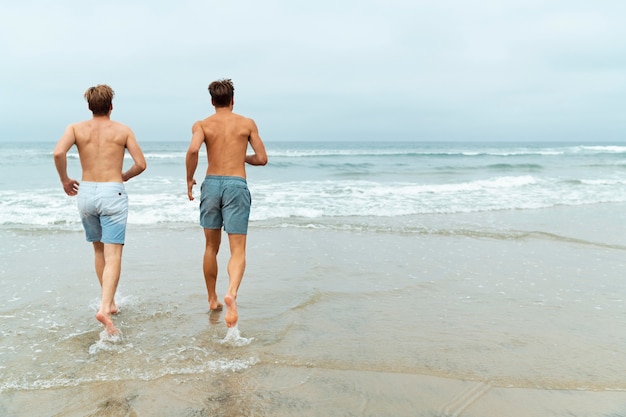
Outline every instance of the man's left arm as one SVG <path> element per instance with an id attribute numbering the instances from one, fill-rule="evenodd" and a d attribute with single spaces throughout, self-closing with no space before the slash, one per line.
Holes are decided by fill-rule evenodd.
<path id="1" fill-rule="evenodd" d="M 71 147 L 75 144 L 76 140 L 73 125 L 69 125 L 66 129 L 56 146 L 53 152 L 54 163 L 65 192 L 70 196 L 74 196 L 78 193 L 79 181 L 70 178 L 67 173 L 67 153 Z"/>
<path id="2" fill-rule="evenodd" d="M 190 202 L 194 200 L 192 189 L 196 182 L 194 178 L 198 163 L 200 149 L 205 139 L 204 132 L 199 122 L 196 122 L 192 128 L 192 139 L 186 155 L 186 177 L 188 196 Z"/>

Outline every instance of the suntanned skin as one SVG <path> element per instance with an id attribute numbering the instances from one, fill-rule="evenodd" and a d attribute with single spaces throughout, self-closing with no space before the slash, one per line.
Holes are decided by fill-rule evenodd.
<path id="1" fill-rule="evenodd" d="M 82 181 L 95 182 L 125 182 L 146 170 L 146 160 L 131 129 L 123 124 L 110 120 L 110 112 L 106 115 L 94 116 L 89 120 L 69 125 L 57 144 L 53 153 L 55 165 L 65 192 L 70 196 L 76 196 L 80 182 L 69 177 L 67 173 L 67 153 L 74 144 L 78 150 L 82 171 Z M 102 298 L 101 305 L 96 317 L 104 326 L 110 336 L 118 333 L 110 316 L 118 311 L 114 298 L 120 276 L 123 245 L 98 242 L 94 242 L 95 270 L 102 289 Z M 122 171 L 126 148 L 135 163 L 126 172 Z"/>
<path id="2" fill-rule="evenodd" d="M 226 107 L 215 107 L 215 114 L 193 125 L 191 142 L 186 156 L 187 188 L 189 200 L 194 200 L 192 189 L 195 184 L 194 175 L 197 167 L 199 152 L 203 144 L 206 146 L 208 162 L 207 175 L 246 177 L 245 164 L 256 165 L 265 165 L 268 159 L 264 145 L 259 135 L 257 127 L 253 120 L 233 113 L 234 100 Z M 228 264 L 229 286 L 224 299 L 227 309 L 225 320 L 227 327 L 233 327 L 237 324 L 238 316 L 236 298 L 246 265 L 246 234 L 229 234 L 230 258 Z M 203 268 L 210 310 L 218 310 L 222 308 L 216 292 L 217 266 L 217 255 L 221 241 L 221 229 L 205 229 L 204 230 L 206 244 L 203 262 Z M 253 154 L 247 155 L 248 143 L 252 148 Z"/>

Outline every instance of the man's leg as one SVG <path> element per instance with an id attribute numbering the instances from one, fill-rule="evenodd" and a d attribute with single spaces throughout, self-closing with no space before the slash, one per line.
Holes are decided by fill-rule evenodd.
<path id="1" fill-rule="evenodd" d="M 104 244 L 101 242 L 93 242 L 95 258 L 95 269 L 98 280 L 102 288 L 104 265 L 105 267 L 104 250 Z M 114 300 L 111 306 L 111 314 L 117 314 L 118 310 Z"/>
<path id="2" fill-rule="evenodd" d="M 228 263 L 229 285 L 228 291 L 224 298 L 225 303 L 227 307 L 227 312 L 225 318 L 226 324 L 228 328 L 236 326 L 238 319 L 238 314 L 236 301 L 238 289 L 242 280 L 246 264 L 246 239 L 247 235 L 243 234 L 229 234 L 229 240 L 231 256 Z"/>
<path id="3" fill-rule="evenodd" d="M 221 229 L 209 229 L 205 228 L 204 230 L 206 243 L 203 261 L 203 269 L 206 287 L 208 292 L 208 298 L 210 310 L 219 310 L 223 307 L 219 300 L 216 291 L 216 283 L 218 270 L 217 257 L 221 241 Z"/>
<path id="4" fill-rule="evenodd" d="M 104 244 L 103 252 L 104 260 L 104 266 L 102 272 L 102 299 L 100 309 L 96 315 L 96 317 L 105 327 L 108 334 L 113 335 L 118 333 L 111 319 L 112 307 L 114 304 L 114 298 L 119 281 L 121 270 L 121 261 L 123 245 L 119 244 Z"/>
<path id="5" fill-rule="evenodd" d="M 104 244 L 101 242 L 93 242 L 94 251 L 95 269 L 98 280 L 102 288 L 102 279 L 105 262 L 104 261 Z"/>

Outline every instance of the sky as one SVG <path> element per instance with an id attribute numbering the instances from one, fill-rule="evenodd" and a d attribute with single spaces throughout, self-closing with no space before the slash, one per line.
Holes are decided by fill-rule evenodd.
<path id="1" fill-rule="evenodd" d="M 431 0 L 318 0 L 314 2 L 242 0 L 116 0 L 89 3 L 83 0 L 6 0 L 0 6 L 0 141 L 57 141 L 68 124 L 92 117 L 82 95 L 89 86 L 108 83 L 115 91 L 112 118 L 131 127 L 140 141 L 190 141 L 192 123 L 214 113 L 207 87 L 212 80 L 231 77 L 235 86 L 235 112 L 255 119 L 263 141 L 552 141 L 619 142 L 626 138 L 626 3 L 622 0 Z"/>

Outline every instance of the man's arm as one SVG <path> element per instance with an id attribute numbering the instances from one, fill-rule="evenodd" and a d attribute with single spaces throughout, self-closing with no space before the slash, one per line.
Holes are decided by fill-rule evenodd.
<path id="1" fill-rule="evenodd" d="M 190 201 L 194 200 L 192 189 L 196 183 L 194 179 L 195 172 L 198 164 L 199 151 L 205 139 L 203 130 L 199 122 L 196 122 L 192 128 L 192 139 L 186 155 L 186 174 L 188 197 Z"/>
<path id="2" fill-rule="evenodd" d="M 142 173 L 146 169 L 147 165 L 144 155 L 135 137 L 133 132 L 129 128 L 129 133 L 126 145 L 126 148 L 131 156 L 134 162 L 133 166 L 127 171 L 122 173 L 122 177 L 123 181 L 127 181 L 132 178 Z"/>
<path id="3" fill-rule="evenodd" d="M 251 119 L 249 119 L 251 123 L 251 130 L 249 138 L 249 142 L 255 154 L 246 155 L 245 162 L 251 165 L 262 166 L 267 165 L 268 159 L 264 144 L 259 135 L 257 126 L 255 122 Z"/>
<path id="4" fill-rule="evenodd" d="M 65 192 L 68 196 L 73 196 L 77 194 L 79 183 L 78 181 L 70 178 L 67 173 L 67 153 L 71 147 L 76 143 L 73 125 L 69 125 L 66 129 L 56 146 L 53 152 L 54 163 Z"/>

